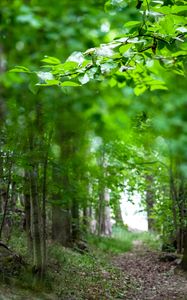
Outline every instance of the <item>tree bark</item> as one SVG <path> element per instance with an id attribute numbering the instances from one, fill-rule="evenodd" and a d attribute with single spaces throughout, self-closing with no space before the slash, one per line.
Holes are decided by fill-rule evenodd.
<path id="1" fill-rule="evenodd" d="M 29 189 L 29 182 L 30 182 L 29 178 L 29 174 L 26 170 L 24 176 L 24 201 L 25 219 L 25 223 L 24 225 L 26 233 L 27 239 L 27 245 L 28 253 L 31 255 L 33 255 L 33 243 L 31 231 L 31 192 Z"/>
<path id="2" fill-rule="evenodd" d="M 73 199 L 71 207 L 72 224 L 72 241 L 75 242 L 79 240 L 80 238 L 80 232 L 79 215 L 79 205 L 77 200 L 75 199 Z"/>
<path id="3" fill-rule="evenodd" d="M 53 240 L 58 242 L 62 245 L 66 247 L 69 247 L 71 244 L 71 239 L 70 220 L 70 214 L 69 210 L 64 210 L 61 206 L 53 205 L 52 208 L 52 238 Z"/>
<path id="4" fill-rule="evenodd" d="M 4 195 L 3 212 L 2 219 L 0 227 L 0 240 L 2 237 L 3 230 L 6 220 L 6 218 L 8 210 L 9 193 L 11 181 L 12 164 L 12 163 L 11 159 L 8 154 L 7 158 L 8 164 L 9 162 L 8 171 L 8 180 L 7 184 L 6 191 L 4 191 Z M 10 162 L 9 161 L 10 158 Z"/>
<path id="5" fill-rule="evenodd" d="M 83 228 L 85 233 L 86 231 L 86 233 L 90 231 L 91 232 L 93 232 L 92 227 L 92 221 L 93 215 L 92 217 L 93 211 L 91 204 L 89 204 L 91 205 L 87 207 L 85 206 L 84 205 L 83 212 Z"/>
<path id="6" fill-rule="evenodd" d="M 49 149 L 51 141 L 52 135 L 52 130 L 49 134 L 48 142 L 46 146 L 46 151 L 43 164 L 43 173 L 42 192 L 42 250 L 43 254 L 42 259 L 42 276 L 44 276 L 46 266 L 47 256 L 47 241 L 46 216 L 46 207 L 47 189 L 47 177 L 48 161 Z"/>
<path id="7" fill-rule="evenodd" d="M 41 234 L 40 230 L 41 226 L 39 208 L 38 190 L 37 185 L 37 180 L 38 174 L 36 166 L 32 165 L 32 169 L 30 172 L 31 193 L 31 225 L 33 244 L 33 272 L 39 276 L 40 277 L 41 277 L 42 271 L 42 255 L 41 238 Z"/>
<path id="8" fill-rule="evenodd" d="M 98 235 L 110 236 L 112 234 L 111 217 L 110 215 L 111 213 L 109 204 L 110 198 L 108 189 L 104 188 L 101 192 L 100 190 L 99 198 L 99 202 L 98 221 Z"/>
<path id="9" fill-rule="evenodd" d="M 183 270 L 187 271 L 187 227 L 184 232 L 184 246 L 183 244 L 184 248 L 183 257 L 181 265 Z"/>
<path id="10" fill-rule="evenodd" d="M 152 215 L 153 213 L 155 200 L 154 197 L 154 183 L 153 176 L 151 175 L 147 175 L 146 178 L 146 208 L 147 212 L 148 230 L 150 231 L 154 231 L 155 229 L 154 219 Z"/>
<path id="11" fill-rule="evenodd" d="M 120 204 L 120 200 L 118 198 L 114 209 L 114 211 L 115 221 L 117 226 L 123 226 L 124 224 L 122 216 L 121 208 Z"/>

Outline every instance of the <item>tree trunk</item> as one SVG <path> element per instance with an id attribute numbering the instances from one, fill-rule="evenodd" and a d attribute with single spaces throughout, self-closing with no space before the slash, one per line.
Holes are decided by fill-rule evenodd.
<path id="1" fill-rule="evenodd" d="M 31 255 L 33 255 L 33 243 L 31 231 L 31 191 L 29 191 L 29 174 L 26 170 L 24 176 L 24 206 L 25 214 L 24 227 L 26 232 L 27 240 L 27 245 L 28 253 Z"/>
<path id="2" fill-rule="evenodd" d="M 41 277 L 42 271 L 42 256 L 41 237 L 41 233 L 40 229 L 41 227 L 39 207 L 38 191 L 37 184 L 37 180 L 38 174 L 36 166 L 32 166 L 32 170 L 30 172 L 31 195 L 31 228 L 33 243 L 33 272 L 39 276 L 40 277 Z"/>
<path id="3" fill-rule="evenodd" d="M 183 244 L 184 248 L 183 257 L 181 265 L 183 270 L 187 271 L 187 227 L 184 232 L 184 246 Z"/>
<path id="4" fill-rule="evenodd" d="M 42 242 L 41 240 L 42 246 L 42 250 L 43 254 L 42 259 L 42 276 L 44 276 L 46 266 L 47 254 L 47 241 L 46 222 L 46 205 L 47 187 L 47 176 L 48 158 L 48 149 L 49 145 L 48 145 L 45 158 L 44 157 L 43 173 L 42 192 L 42 211 L 41 215 L 42 219 Z"/>
<path id="5" fill-rule="evenodd" d="M 95 232 L 92 229 L 92 215 L 93 213 L 91 203 L 89 207 L 84 207 L 83 210 L 83 228 L 84 232 Z"/>
<path id="6" fill-rule="evenodd" d="M 58 242 L 62 245 L 66 247 L 70 247 L 72 241 L 71 234 L 71 214 L 70 209 L 68 187 L 69 189 L 69 183 L 67 173 L 67 169 L 65 169 L 64 174 L 56 167 L 57 168 L 53 168 L 53 180 L 55 183 L 57 191 L 53 194 L 53 199 L 54 201 L 52 205 L 52 238 L 53 240 Z"/>
<path id="7" fill-rule="evenodd" d="M 42 191 L 42 250 L 43 254 L 42 261 L 42 270 L 43 274 L 41 275 L 44 275 L 46 266 L 47 256 L 47 230 L 46 225 L 47 227 L 46 221 L 47 223 L 46 216 L 46 207 L 47 189 L 47 178 L 48 162 L 49 150 L 51 142 L 53 132 L 54 131 L 50 130 L 47 143 L 46 146 L 44 159 L 43 164 L 43 172 Z"/>
<path id="8" fill-rule="evenodd" d="M 122 216 L 121 208 L 120 204 L 120 200 L 118 198 L 115 206 L 114 208 L 114 212 L 115 220 L 117 226 L 121 226 L 121 228 L 124 224 Z"/>
<path id="9" fill-rule="evenodd" d="M 52 238 L 53 240 L 58 242 L 62 245 L 66 247 L 69 247 L 71 244 L 71 239 L 70 220 L 70 214 L 69 210 L 65 210 L 61 207 L 56 205 L 53 205 L 52 208 Z"/>
<path id="10" fill-rule="evenodd" d="M 99 197 L 99 202 L 98 221 L 98 235 L 101 235 L 110 236 L 112 232 L 111 219 L 110 213 L 110 208 L 109 204 L 110 198 L 108 189 L 105 188 L 100 192 Z"/>
<path id="11" fill-rule="evenodd" d="M 1 85 L 1 89 L 0 102 L 0 125 L 1 127 L 3 123 L 6 115 L 6 99 L 3 98 L 4 90 L 3 85 Z M 2 74 L 6 72 L 6 66 L 4 62 L 3 64 L 3 60 L 5 63 L 6 59 L 6 58 L 4 54 L 5 54 L 5 50 L 3 48 L 3 43 L 1 43 L 0 48 L 0 62 L 1 60 L 0 67 L 0 74 Z"/>
<path id="12" fill-rule="evenodd" d="M 80 238 L 80 233 L 79 216 L 79 205 L 77 200 L 73 199 L 71 210 L 72 220 L 72 241 L 75 242 L 79 240 Z"/>
<path id="13" fill-rule="evenodd" d="M 12 175 L 11 177 L 12 169 L 12 163 L 11 159 L 8 154 L 7 159 L 7 161 L 9 165 L 8 166 L 8 180 L 7 184 L 6 189 L 3 194 L 4 198 L 3 209 L 2 219 L 0 227 L 0 240 L 2 237 L 3 231 L 6 221 L 7 214 L 8 210 L 9 192 L 11 183 L 11 179 Z M 8 227 L 8 231 L 9 233 L 9 229 Z M 9 227 L 8 223 L 7 226 Z M 10 158 L 10 163 L 9 161 Z"/>
<path id="14" fill-rule="evenodd" d="M 169 170 L 170 182 L 170 195 L 172 202 L 172 209 L 174 225 L 174 228 L 172 236 L 176 238 L 177 240 L 178 230 L 179 229 L 178 226 L 177 209 L 178 201 L 176 185 L 175 184 L 173 168 L 172 156 L 170 154 L 170 166 Z"/>
<path id="15" fill-rule="evenodd" d="M 151 175 L 147 175 L 146 178 L 146 207 L 147 213 L 148 229 L 149 231 L 153 231 L 155 230 L 155 226 L 154 221 L 152 214 L 153 214 L 155 200 L 154 197 L 154 189 L 153 176 Z"/>
<path id="16" fill-rule="evenodd" d="M 177 251 L 178 253 L 182 253 L 184 245 L 184 241 L 185 237 L 184 238 L 185 232 L 185 198 L 185 194 L 184 181 L 182 177 L 181 179 L 180 185 L 179 187 L 177 203 L 178 205 L 178 215 L 179 221 L 178 219 L 179 224 L 177 234 Z"/>

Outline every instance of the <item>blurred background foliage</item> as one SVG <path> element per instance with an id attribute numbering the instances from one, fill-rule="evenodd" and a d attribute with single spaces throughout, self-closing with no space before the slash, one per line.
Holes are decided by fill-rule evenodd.
<path id="1" fill-rule="evenodd" d="M 111 207 L 115 208 L 119 202 L 120 194 L 124 187 L 124 180 L 128 181 L 129 196 L 135 190 L 141 192 L 146 211 L 147 206 L 145 195 L 149 184 L 153 186 L 154 202 L 150 217 L 155 220 L 154 229 L 162 233 L 165 240 L 178 233 L 179 228 L 186 226 L 186 215 L 181 221 L 180 202 L 186 208 L 186 198 L 180 199 L 180 187 L 183 186 L 182 194 L 186 195 L 187 154 L 186 77 L 186 62 L 185 57 L 176 67 L 174 62 L 171 67 L 167 61 L 152 64 L 150 51 L 145 59 L 149 70 L 166 83 L 166 88 L 158 90 L 152 88 L 150 92 L 143 86 L 132 86 L 130 77 L 125 81 L 122 73 L 115 80 L 102 78 L 99 82 L 94 80 L 81 87 L 44 87 L 36 85 L 38 78 L 34 72 L 30 75 L 26 73 L 19 74 L 7 71 L 17 65 L 27 67 L 32 71 L 40 69 L 43 64 L 41 60 L 46 56 L 52 56 L 64 61 L 73 53 L 95 47 L 132 33 L 135 25 L 142 21 L 142 17 L 137 8 L 137 1 L 70 1 L 59 1 L 35 0 L 29 1 L 17 0 L 11 1 L 1 0 L 0 7 L 0 73 L 1 93 L 0 97 L 1 133 L 0 141 L 2 157 L 12 157 L 14 179 L 17 184 L 17 189 L 23 189 L 23 169 L 29 169 L 31 160 L 40 165 L 38 181 L 41 194 L 42 186 L 42 176 L 41 165 L 49 146 L 48 195 L 48 204 L 57 203 L 64 207 L 73 203 L 74 196 L 82 209 L 90 202 L 97 206 L 99 181 L 113 192 Z M 158 22 L 158 15 L 163 7 L 158 13 L 148 14 L 146 20 L 149 30 L 155 29 L 155 34 L 162 27 L 165 40 L 176 37 L 176 32 L 172 31 L 175 24 L 172 17 Z M 180 47 L 182 57 L 186 50 L 185 27 L 182 27 L 184 43 L 176 40 L 165 47 L 160 41 L 158 52 L 164 55 L 176 54 Z M 176 1 L 183 10 L 178 9 L 176 19 L 183 25 L 186 19 L 185 1 Z M 103 173 L 97 160 L 106 152 L 107 160 L 107 178 L 103 179 Z M 172 1 L 165 1 L 165 11 L 171 8 Z M 69 184 L 62 184 L 63 178 L 68 173 Z M 28 148 L 30 137 L 34 139 L 33 149 Z M 91 184 L 92 195 L 88 195 L 88 188 Z M 143 1 L 143 11 L 145 11 L 147 1 Z M 6 179 L 1 179 L 1 186 L 6 183 Z M 162 63 L 170 66 L 162 69 Z M 174 198 L 172 189 L 177 190 Z M 58 194 L 57 200 L 53 195 Z"/>

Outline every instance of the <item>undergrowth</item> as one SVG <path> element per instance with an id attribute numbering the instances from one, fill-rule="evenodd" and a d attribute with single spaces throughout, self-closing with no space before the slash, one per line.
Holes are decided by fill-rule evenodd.
<path id="1" fill-rule="evenodd" d="M 156 234 L 148 232 L 146 232 L 128 231 L 125 227 L 114 227 L 113 229 L 112 236 L 110 237 L 101 237 L 94 235 L 92 235 L 88 236 L 88 240 L 91 245 L 97 249 L 97 248 L 103 251 L 110 253 L 122 253 L 127 252 L 132 250 L 133 246 L 133 241 L 137 240 L 142 241 L 142 245 L 143 244 L 148 248 L 152 249 L 153 250 L 160 250 L 161 246 L 161 243 L 159 238 Z"/>
<path id="2" fill-rule="evenodd" d="M 60 299 L 82 300 L 85 299 L 113 299 L 125 299 L 125 294 L 128 289 L 132 287 L 134 283 L 130 282 L 127 274 L 122 274 L 120 270 L 113 267 L 110 261 L 111 259 L 111 254 L 123 253 L 132 250 L 134 240 L 141 240 L 144 246 L 155 250 L 160 248 L 160 243 L 158 238 L 155 234 L 146 232 L 131 232 L 124 228 L 114 227 L 112 237 L 99 237 L 91 235 L 88 238 L 89 251 L 83 254 L 64 248 L 57 244 L 56 245 L 52 244 L 49 248 L 50 265 L 49 266 L 48 281 L 53 283 L 53 288 Z"/>
<path id="3" fill-rule="evenodd" d="M 133 288 L 133 283 L 128 278 L 128 274 L 122 274 L 120 270 L 112 266 L 111 261 L 110 263 L 111 254 L 117 254 L 131 251 L 133 246 L 133 242 L 137 240 L 141 240 L 143 244 L 152 249 L 157 249 L 160 247 L 160 243 L 156 235 L 146 232 L 131 232 L 125 228 L 114 227 L 112 237 L 99 237 L 92 235 L 88 236 L 87 240 L 88 244 L 88 251 L 82 254 L 77 251 L 65 248 L 58 244 L 50 243 L 48 246 L 48 264 L 45 282 L 41 284 L 34 280 L 31 270 L 29 267 L 22 273 L 15 283 L 14 288 L 18 287 L 27 290 L 33 291 L 33 300 L 36 292 L 41 294 L 41 299 L 46 299 L 43 293 L 54 294 L 51 299 L 81 300 L 86 299 L 98 299 L 103 300 L 108 299 L 125 299 L 125 294 L 127 290 Z M 23 255 L 30 266 L 30 259 L 26 251 L 25 235 L 24 234 L 16 236 L 10 240 L 10 246 L 16 252 Z"/>
<path id="4" fill-rule="evenodd" d="M 152 232 L 142 232 L 137 235 L 137 240 L 138 240 L 142 241 L 145 246 L 151 250 L 155 250 L 160 251 L 162 247 L 162 242 L 159 235 L 156 234 Z"/>
<path id="5" fill-rule="evenodd" d="M 123 275 L 120 270 L 112 266 L 104 255 L 93 252 L 83 254 L 64 248 L 59 245 L 51 245 L 49 250 L 50 262 L 48 276 L 49 282 L 53 281 L 53 288 L 60 299 L 74 300 L 93 299 L 120 299 L 126 288 L 125 283 L 122 279 Z M 119 286 L 122 281 L 123 285 Z"/>

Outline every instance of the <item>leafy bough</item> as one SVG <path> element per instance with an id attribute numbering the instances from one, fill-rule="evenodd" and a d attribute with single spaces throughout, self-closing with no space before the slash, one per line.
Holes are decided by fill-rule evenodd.
<path id="1" fill-rule="evenodd" d="M 12 69 L 11 72 L 22 72 L 38 76 L 31 76 L 31 80 L 33 78 L 33 85 L 37 86 L 52 86 L 56 85 L 63 88 L 68 87 L 77 87 L 85 84 L 92 80 L 96 80 L 101 81 L 106 80 L 111 87 L 122 87 L 128 84 L 134 88 L 134 92 L 137 96 L 148 90 L 153 91 L 159 89 L 168 90 L 162 75 L 168 71 L 172 71 L 182 76 L 185 76 L 185 67 L 187 55 L 187 51 L 186 34 L 187 32 L 185 12 L 187 8 L 179 5 L 167 6 L 162 5 L 161 1 L 155 1 L 156 5 L 151 6 L 150 1 L 141 1 L 142 13 L 143 17 L 142 22 L 136 21 L 127 22 L 124 26 L 129 29 L 129 33 L 125 36 L 120 37 L 106 44 L 102 44 L 98 47 L 88 49 L 84 52 L 73 52 L 63 64 L 57 57 L 46 56 L 42 60 L 43 64 L 38 71 L 32 71 L 25 67 L 19 66 Z M 133 33 L 130 33 L 133 29 Z"/>

